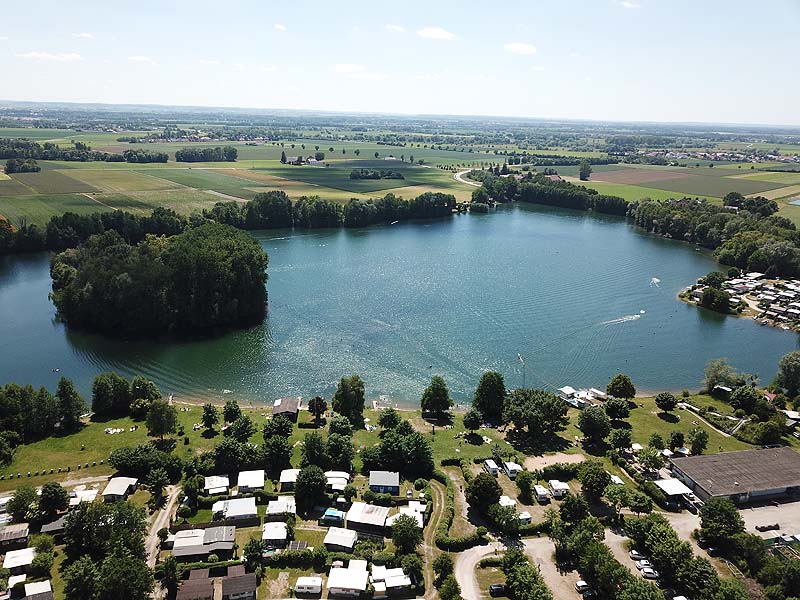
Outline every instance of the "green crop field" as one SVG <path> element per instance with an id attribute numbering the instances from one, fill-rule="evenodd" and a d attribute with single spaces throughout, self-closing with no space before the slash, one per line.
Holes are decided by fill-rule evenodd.
<path id="1" fill-rule="evenodd" d="M 596 181 L 580 181 L 576 178 L 570 179 L 573 183 L 597 190 L 599 193 L 609 195 L 618 196 L 630 201 L 634 201 L 646 198 L 657 200 L 662 200 L 681 197 L 683 194 L 676 194 L 675 192 L 636 185 L 611 183 Z M 712 196 L 708 199 L 714 199 Z"/>
<path id="2" fill-rule="evenodd" d="M 9 219 L 12 223 L 19 225 L 24 222 L 43 225 L 54 215 L 58 215 L 68 212 L 83 214 L 89 214 L 109 209 L 89 197 L 82 194 L 54 194 L 50 195 L 21 196 L 0 198 L 0 213 Z"/>
<path id="3" fill-rule="evenodd" d="M 641 186 L 694 196 L 705 196 L 721 198 L 730 192 L 736 191 L 746 195 L 753 194 L 782 187 L 781 184 L 766 181 L 750 180 L 738 178 L 697 175 L 687 175 L 687 177 L 642 183 Z"/>
<path id="4" fill-rule="evenodd" d="M 104 170 L 74 169 L 68 174 L 71 178 L 81 181 L 103 192 L 117 192 L 163 190 L 179 188 L 178 184 L 156 176 L 141 172 L 121 169 L 112 171 Z"/>
<path id="5" fill-rule="evenodd" d="M 37 193 L 42 194 L 79 193 L 86 193 L 97 191 L 95 187 L 87 183 L 80 181 L 58 171 L 52 170 L 35 173 L 19 173 L 12 175 L 12 178 L 32 189 Z"/>

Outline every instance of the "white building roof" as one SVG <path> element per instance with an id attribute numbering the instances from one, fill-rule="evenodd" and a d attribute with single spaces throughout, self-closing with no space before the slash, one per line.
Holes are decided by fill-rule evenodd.
<path id="1" fill-rule="evenodd" d="M 18 583 L 26 581 L 28 575 L 24 574 L 14 575 L 10 576 L 7 581 L 7 587 L 9 590 L 13 588 Z"/>
<path id="2" fill-rule="evenodd" d="M 197 546 L 202 546 L 204 542 L 204 529 L 191 529 L 176 532 L 173 537 L 173 549 L 184 547 Z"/>
<path id="3" fill-rule="evenodd" d="M 125 495 L 130 487 L 136 485 L 139 479 L 128 477 L 113 477 L 108 483 L 102 493 L 103 496 L 111 495 L 116 496 L 120 496 Z"/>
<path id="4" fill-rule="evenodd" d="M 71 494 L 69 502 L 69 506 L 72 507 L 76 506 L 83 502 L 94 502 L 98 494 L 98 489 L 84 489 L 82 490 L 74 490 Z"/>
<path id="5" fill-rule="evenodd" d="M 631 449 L 634 453 L 642 451 L 644 448 L 642 444 L 638 443 L 634 443 L 631 445 Z"/>
<path id="6" fill-rule="evenodd" d="M 508 471 L 521 471 L 523 470 L 522 466 L 514 462 L 505 462 L 504 464 L 504 468 Z"/>
<path id="7" fill-rule="evenodd" d="M 222 490 L 227 491 L 229 487 L 229 480 L 228 476 L 222 475 L 214 475 L 205 477 L 204 490 L 209 491 L 213 491 Z"/>
<path id="8" fill-rule="evenodd" d="M 300 469 L 286 469 L 281 471 L 279 481 L 281 483 L 295 483 L 300 472 Z"/>
<path id="9" fill-rule="evenodd" d="M 573 387 L 569 386 L 565 386 L 557 390 L 568 396 L 573 396 L 576 392 L 576 391 Z"/>
<path id="10" fill-rule="evenodd" d="M 265 481 L 265 470 L 251 470 L 249 471 L 241 471 L 238 476 L 237 485 L 240 487 L 244 487 L 254 489 L 259 489 L 264 487 Z"/>
<path id="11" fill-rule="evenodd" d="M 349 472 L 342 471 L 326 471 L 325 475 L 327 479 L 337 478 L 338 479 L 347 479 L 349 482 L 350 476 Z"/>
<path id="12" fill-rule="evenodd" d="M 224 518 L 233 518 L 250 516 L 258 514 L 254 497 L 247 498 L 237 498 L 215 502 L 212 507 L 212 513 L 223 513 Z"/>
<path id="13" fill-rule="evenodd" d="M 680 480 L 673 478 L 654 481 L 654 483 L 668 496 L 680 495 L 692 493 L 690 489 Z"/>
<path id="14" fill-rule="evenodd" d="M 368 572 L 364 570 L 346 568 L 331 568 L 328 576 L 327 587 L 328 590 L 335 589 L 364 591 L 367 589 L 368 577 Z"/>
<path id="15" fill-rule="evenodd" d="M 262 527 L 262 540 L 286 540 L 288 537 L 287 525 L 283 522 L 267 522 Z"/>
<path id="16" fill-rule="evenodd" d="M 369 486 L 399 486 L 400 478 L 398 472 L 384 471 L 371 471 L 369 477 Z"/>
<path id="17" fill-rule="evenodd" d="M 549 484 L 550 488 L 554 490 L 564 490 L 569 491 L 569 485 L 566 483 L 559 480 L 553 479 L 555 480 L 549 480 L 548 484 Z"/>
<path id="18" fill-rule="evenodd" d="M 267 514 L 270 515 L 296 514 L 296 502 L 294 496 L 280 496 L 275 500 L 268 501 Z"/>
<path id="19" fill-rule="evenodd" d="M 25 548 L 23 549 L 8 551 L 5 556 L 3 563 L 3 569 L 13 569 L 19 567 L 27 566 L 31 564 L 36 554 L 35 548 Z"/>
<path id="20" fill-rule="evenodd" d="M 330 527 L 324 539 L 323 543 L 344 547 L 353 548 L 357 541 L 358 537 L 357 532 L 339 527 Z"/>
<path id="21" fill-rule="evenodd" d="M 389 508 L 360 502 L 354 502 L 349 510 L 347 514 L 347 522 L 353 522 L 379 526 L 384 526 L 389 513 Z"/>
<path id="22" fill-rule="evenodd" d="M 398 588 L 409 587 L 412 585 L 410 577 L 404 574 L 392 576 L 387 576 L 385 580 L 385 584 L 387 591 L 391 589 Z"/>
<path id="23" fill-rule="evenodd" d="M 614 484 L 619 485 L 623 485 L 624 483 L 622 479 L 618 476 L 613 474 L 610 474 L 611 482 Z"/>
<path id="24" fill-rule="evenodd" d="M 297 579 L 295 587 L 315 587 L 319 586 L 321 589 L 322 583 L 322 578 L 318 576 L 302 576 Z"/>
<path id="25" fill-rule="evenodd" d="M 516 501 L 509 497 L 505 495 L 501 495 L 499 499 L 499 502 L 500 506 L 507 507 L 515 507 L 516 505 Z"/>
<path id="26" fill-rule="evenodd" d="M 399 517 L 404 515 L 409 516 L 415 519 L 419 528 L 423 528 L 424 525 L 422 513 L 416 511 L 406 506 L 402 506 L 404 507 L 400 507 L 399 512 L 387 518 L 385 522 L 386 526 L 392 527 Z"/>
<path id="27" fill-rule="evenodd" d="M 38 582 L 30 583 L 26 583 L 24 587 L 26 596 L 32 596 L 41 593 L 52 592 L 52 588 L 50 580 L 46 580 Z"/>

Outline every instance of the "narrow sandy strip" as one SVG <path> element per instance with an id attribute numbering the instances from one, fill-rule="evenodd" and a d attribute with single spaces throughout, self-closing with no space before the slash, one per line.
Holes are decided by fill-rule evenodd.
<path id="1" fill-rule="evenodd" d="M 87 193 L 84 193 L 80 194 L 97 203 L 110 209 L 114 211 L 117 211 L 118 209 L 112 206 L 106 204 L 91 195 L 91 194 Z"/>
<path id="2" fill-rule="evenodd" d="M 243 198 L 227 194 L 213 190 L 210 189 L 206 190 L 202 190 L 206 193 L 214 195 L 223 198 L 236 201 L 243 202 L 247 202 L 247 200 Z"/>

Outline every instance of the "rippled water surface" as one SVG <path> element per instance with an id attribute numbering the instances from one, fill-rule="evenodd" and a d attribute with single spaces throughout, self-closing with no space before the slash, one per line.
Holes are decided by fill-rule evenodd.
<path id="1" fill-rule="evenodd" d="M 106 370 L 150 376 L 167 392 L 182 396 L 269 401 L 282 394 L 332 394 L 339 376 L 356 372 L 365 380 L 369 397 L 388 393 L 395 401 L 416 403 L 431 374 L 443 374 L 457 400 L 468 400 L 483 369 L 495 369 L 504 373 L 508 385 L 563 386 L 604 386 L 615 372 L 629 373 L 640 390 L 697 388 L 707 359 L 727 355 L 736 367 L 771 380 L 779 357 L 798 347 L 798 335 L 695 309 L 676 300 L 677 291 L 716 266 L 712 259 L 689 246 L 643 234 L 620 219 L 544 208 L 514 207 L 488 215 L 461 215 L 450 220 L 345 231 L 299 233 L 270 231 L 255 234 L 269 253 L 269 316 L 262 326 L 210 340 L 181 343 L 117 342 L 70 332 L 54 320 L 54 309 L 47 297 L 50 281 L 46 254 L 0 258 L 0 380 L 54 387 L 59 375 L 71 376 L 87 394 L 94 374 Z M 517 353 L 527 360 L 524 373 Z"/>

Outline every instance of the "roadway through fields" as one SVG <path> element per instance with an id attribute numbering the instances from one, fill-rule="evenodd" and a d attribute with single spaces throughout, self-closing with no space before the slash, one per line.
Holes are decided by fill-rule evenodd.
<path id="1" fill-rule="evenodd" d="M 467 170 L 458 172 L 453 176 L 455 180 L 461 183 L 474 187 L 481 187 L 481 183 L 469 180 L 464 178 L 465 175 L 472 171 L 472 169 Z"/>

